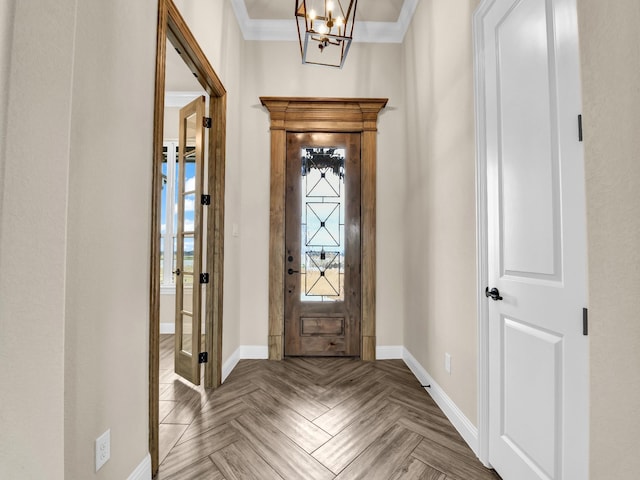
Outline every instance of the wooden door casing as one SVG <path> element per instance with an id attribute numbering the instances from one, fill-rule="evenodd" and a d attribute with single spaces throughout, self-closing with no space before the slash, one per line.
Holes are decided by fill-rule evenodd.
<path id="1" fill-rule="evenodd" d="M 285 208 L 286 227 L 285 276 L 285 356 L 307 355 L 312 356 L 360 356 L 361 295 L 360 174 L 360 149 L 361 135 L 357 133 L 287 133 L 286 199 Z M 342 198 L 315 197 L 319 201 L 302 204 L 302 192 L 311 188 L 314 192 L 319 187 L 305 184 L 311 173 L 305 172 L 307 177 L 302 177 L 301 153 L 306 148 L 331 148 L 344 149 L 344 168 L 338 183 L 338 190 L 345 189 Z M 337 225 L 333 220 L 331 230 L 336 229 L 330 243 L 336 242 L 336 246 L 321 246 L 320 258 L 330 261 L 322 271 L 317 253 L 315 262 L 311 259 L 319 246 L 303 248 L 301 223 L 303 217 L 315 217 L 314 209 L 330 204 L 331 218 L 340 220 Z M 315 295 L 321 283 L 331 288 L 330 296 Z M 326 182 L 325 174 L 331 177 L 332 173 L 326 169 L 321 175 L 319 182 Z M 317 231 L 329 232 L 323 221 Z M 315 233 L 308 231 L 306 239 Z M 342 208 L 336 202 L 345 202 Z"/>

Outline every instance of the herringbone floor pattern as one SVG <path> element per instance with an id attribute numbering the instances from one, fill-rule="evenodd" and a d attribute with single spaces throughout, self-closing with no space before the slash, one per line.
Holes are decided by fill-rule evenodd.
<path id="1" fill-rule="evenodd" d="M 325 479 L 412 480 L 494 480 L 499 478 L 494 472 L 483 467 L 440 410 L 401 360 L 366 362 L 350 359 L 328 358 L 296 358 L 278 362 L 262 360 L 242 360 L 219 389 L 209 392 L 197 387 L 191 387 L 172 373 L 172 335 L 163 336 L 161 343 L 161 407 L 159 480 L 220 479 L 285 479 L 302 480 Z"/>

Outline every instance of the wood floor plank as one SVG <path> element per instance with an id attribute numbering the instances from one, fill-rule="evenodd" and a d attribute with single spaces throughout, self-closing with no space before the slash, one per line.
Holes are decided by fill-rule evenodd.
<path id="1" fill-rule="evenodd" d="M 372 384 L 364 384 L 352 395 L 346 400 L 314 420 L 315 424 L 332 435 L 336 435 L 356 419 L 360 412 L 372 407 L 378 402 L 384 401 L 389 392 L 387 386 L 375 382 Z"/>
<path id="2" fill-rule="evenodd" d="M 352 364 L 344 364 L 349 368 L 336 368 L 335 373 L 330 380 L 326 383 L 324 392 L 316 397 L 316 400 L 330 408 L 333 408 L 355 394 L 363 388 L 367 388 L 370 383 L 372 378 L 373 368 L 370 362 L 355 362 Z M 374 374 L 373 378 L 377 378 Z"/>
<path id="3" fill-rule="evenodd" d="M 340 472 L 369 446 L 375 440 L 397 422 L 402 413 L 400 406 L 380 403 L 373 408 L 362 413 L 357 420 L 344 429 L 311 455 L 336 474 Z"/>
<path id="4" fill-rule="evenodd" d="M 317 480 L 334 479 L 334 474 L 299 447 L 283 433 L 278 430 L 269 420 L 266 416 L 257 411 L 239 417 L 231 423 L 238 432 L 243 435 L 266 462 L 285 480 Z"/>
<path id="5" fill-rule="evenodd" d="M 448 478 L 452 480 L 464 480 L 468 479 L 481 480 L 494 480 L 499 479 L 492 470 L 488 469 L 481 465 L 478 461 L 450 450 L 443 446 L 425 439 L 416 447 L 413 453 L 414 457 L 438 470 L 446 472 Z"/>
<path id="6" fill-rule="evenodd" d="M 398 388 L 394 388 L 390 394 L 389 399 L 404 405 L 408 408 L 412 408 L 418 411 L 422 411 L 426 412 L 430 415 L 435 416 L 446 417 L 429 394 L 422 389 L 418 390 L 414 389 Z"/>
<path id="7" fill-rule="evenodd" d="M 462 456 L 475 461 L 476 457 L 474 453 L 446 418 L 442 418 L 438 416 L 432 416 L 409 409 L 405 409 L 403 417 L 398 421 L 406 428 L 419 434 L 431 442 L 447 448 Z"/>
<path id="8" fill-rule="evenodd" d="M 244 379 L 239 379 L 239 380 L 229 384 L 225 383 L 217 389 L 214 392 L 207 403 L 202 409 L 202 414 L 205 414 L 211 410 L 216 410 L 230 402 L 259 389 L 259 387 L 252 381 Z"/>
<path id="9" fill-rule="evenodd" d="M 392 475 L 389 480 L 448 480 L 445 474 L 418 460 L 414 457 L 409 457 Z"/>
<path id="10" fill-rule="evenodd" d="M 227 480 L 214 464 L 208 456 L 191 464 L 176 472 L 169 474 L 161 469 L 154 480 Z"/>
<path id="11" fill-rule="evenodd" d="M 174 408 L 178 401 L 170 400 L 159 400 L 159 413 L 158 417 L 161 424 L 164 419 Z"/>
<path id="12" fill-rule="evenodd" d="M 213 395 L 213 391 L 209 392 L 201 393 L 193 391 L 193 393 L 185 396 L 177 401 L 174 407 L 168 415 L 163 419 L 162 423 L 189 424 L 193 421 L 209 400 L 211 395 Z"/>
<path id="13" fill-rule="evenodd" d="M 210 409 L 205 412 L 201 412 L 188 427 L 180 439 L 178 443 L 179 444 L 197 437 L 204 434 L 210 430 L 223 426 L 244 413 L 248 410 L 248 406 L 239 398 L 223 404 L 219 404 L 218 408 L 214 409 Z"/>
<path id="14" fill-rule="evenodd" d="M 188 425 L 162 424 L 159 427 L 159 462 L 161 463 L 166 457 L 170 451 L 176 444 L 180 437 L 182 436 Z"/>
<path id="15" fill-rule="evenodd" d="M 304 417 L 293 410 L 286 407 L 278 403 L 278 401 L 262 390 L 258 390 L 249 395 L 246 395 L 242 398 L 247 405 L 269 417 L 276 427 L 302 448 L 308 453 L 312 452 L 332 438 L 329 434 Z"/>
<path id="16" fill-rule="evenodd" d="M 282 480 L 282 477 L 279 475 L 255 452 L 247 441 L 241 440 L 213 453 L 210 457 L 216 466 L 227 480 Z"/>
<path id="17" fill-rule="evenodd" d="M 314 400 L 313 395 L 303 393 L 297 384 L 293 384 L 291 378 L 284 379 L 280 376 L 276 377 L 262 378 L 256 379 L 256 383 L 263 390 L 269 393 L 272 397 L 276 398 L 283 404 L 292 409 L 309 420 L 313 420 L 330 410 L 327 407 Z"/>
<path id="18" fill-rule="evenodd" d="M 170 382 L 161 382 L 161 384 L 165 384 L 166 386 L 160 396 L 160 400 L 185 401 L 189 400 L 194 396 L 200 395 L 200 392 L 189 385 L 187 385 L 186 381 L 181 378 L 177 378 Z"/>
<path id="19" fill-rule="evenodd" d="M 399 464 L 403 464 L 422 439 L 419 435 L 409 431 L 398 425 L 394 425 L 379 437 L 359 456 L 344 470 L 337 476 L 335 480 L 354 480 L 358 479 L 377 480 L 388 480 L 393 474 Z"/>
<path id="20" fill-rule="evenodd" d="M 227 424 L 218 428 L 210 430 L 201 435 L 190 440 L 176 445 L 169 453 L 160 466 L 160 470 L 166 474 L 171 475 L 178 472 L 223 448 L 241 439 L 237 431 Z"/>

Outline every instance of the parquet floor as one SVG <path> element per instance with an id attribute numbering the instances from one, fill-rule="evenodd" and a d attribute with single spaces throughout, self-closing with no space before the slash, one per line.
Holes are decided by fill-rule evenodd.
<path id="1" fill-rule="evenodd" d="M 242 360 L 219 389 L 209 392 L 202 388 L 190 386 L 172 373 L 173 335 L 163 335 L 161 341 L 160 469 L 157 480 L 209 479 L 214 480 L 282 479 L 305 480 L 323 479 L 412 480 L 494 480 L 500 477 L 483 466 L 401 360 L 366 362 L 350 359 L 326 358 L 296 358 L 278 362 L 263 360 Z"/>

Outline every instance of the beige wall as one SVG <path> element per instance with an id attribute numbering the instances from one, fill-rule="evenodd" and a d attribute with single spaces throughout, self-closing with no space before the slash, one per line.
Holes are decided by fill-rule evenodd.
<path id="1" fill-rule="evenodd" d="M 590 338 L 591 352 L 590 431 L 591 447 L 591 479 L 637 478 L 640 472 L 640 284 L 640 129 L 638 120 L 640 109 L 640 5 L 636 0 L 621 0 L 614 2 L 602 2 L 598 0 L 579 0 L 578 4 L 581 47 L 588 225 Z"/>
<path id="2" fill-rule="evenodd" d="M 152 135 L 156 0 L 129 3 L 121 0 L 111 2 L 66 0 L 52 3 L 39 1 L 16 2 L 7 114 L 6 164 L 3 179 L 4 197 L 0 253 L 1 395 L 0 478 L 126 478 L 147 455 L 148 381 L 148 325 L 150 184 Z M 111 431 L 111 459 L 98 474 L 94 474 L 94 439 L 109 427 Z"/>
<path id="3" fill-rule="evenodd" d="M 15 7 L 15 0 L 6 0 L 0 4 L 0 66 L 3 66 L 0 70 L 0 179 L 3 178 L 4 167 L 6 126 L 8 108 L 7 108 L 10 72 L 9 66 L 12 45 L 13 41 L 13 30 Z M 0 180 L 0 219 L 2 215 L 3 191 L 3 182 Z M 0 233 L 2 228 L 1 220 L 0 222 Z"/>
<path id="4" fill-rule="evenodd" d="M 67 266 L 65 344 L 65 478 L 90 478 L 94 471 L 94 439 L 107 429 L 111 428 L 111 459 L 95 478 L 126 478 L 141 461 L 148 451 L 148 355 L 145 347 L 148 336 L 149 249 L 153 108 L 153 87 L 155 70 L 156 0 L 103 2 L 95 0 L 78 2 L 72 91 L 71 144 L 67 221 Z"/>
<path id="5" fill-rule="evenodd" d="M 474 424 L 477 418 L 477 321 L 476 298 L 475 191 L 475 165 L 473 75 L 471 16 L 479 1 L 433 0 L 419 3 L 404 43 L 405 97 L 408 132 L 403 140 L 408 146 L 403 190 L 405 238 L 399 249 L 405 255 L 404 296 L 395 300 L 406 308 L 404 345 Z M 450 376 L 444 369 L 445 352 L 452 356 L 452 371 Z"/>
<path id="6" fill-rule="evenodd" d="M 3 17 L 3 26 L 9 26 L 8 35 L 14 23 L 13 42 L 10 55 L 3 51 L 2 80 L 7 89 L 2 90 L 3 107 L 1 115 L 6 116 L 2 156 L 2 211 L 0 227 L 0 386 L 0 478 L 41 478 L 62 479 L 64 475 L 64 368 L 66 217 L 70 153 L 69 124 L 71 117 L 71 94 L 75 0 L 61 0 L 44 11 L 42 2 L 16 2 L 15 17 Z M 41 38 L 56 38 L 55 42 L 43 42 Z M 12 9 L 2 6 L 4 16 Z"/>

